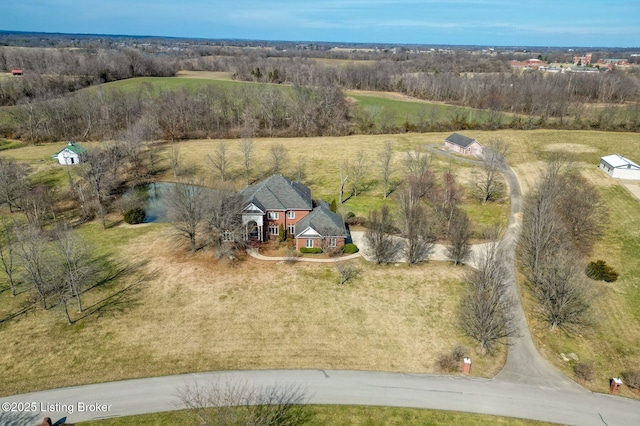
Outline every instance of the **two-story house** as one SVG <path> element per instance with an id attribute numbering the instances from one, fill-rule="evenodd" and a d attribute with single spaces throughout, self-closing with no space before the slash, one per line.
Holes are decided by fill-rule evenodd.
<path id="1" fill-rule="evenodd" d="M 240 193 L 244 200 L 244 206 L 242 213 L 243 239 L 261 242 L 277 238 L 281 224 L 289 237 L 296 238 L 296 248 L 308 247 L 329 248 L 338 248 L 342 246 L 348 234 L 341 216 L 330 211 L 325 203 L 319 202 L 314 205 L 309 188 L 300 182 L 293 182 L 281 175 L 273 175 L 263 181 L 245 188 Z"/>

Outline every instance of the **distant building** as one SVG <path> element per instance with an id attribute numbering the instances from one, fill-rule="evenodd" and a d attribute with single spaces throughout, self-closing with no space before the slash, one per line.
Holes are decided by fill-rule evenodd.
<path id="1" fill-rule="evenodd" d="M 603 65 L 624 66 L 628 65 L 628 61 L 629 60 L 625 59 L 604 58 L 598 60 L 597 63 Z"/>
<path id="2" fill-rule="evenodd" d="M 584 66 L 587 66 L 591 64 L 592 57 L 592 53 L 587 53 L 586 55 L 582 56 L 574 56 L 573 61 L 574 65 L 576 65 L 580 64 Z"/>
<path id="3" fill-rule="evenodd" d="M 12 75 L 15 76 L 21 76 L 23 75 L 23 71 L 20 69 L 15 69 L 11 71 Z"/>
<path id="4" fill-rule="evenodd" d="M 599 168 L 603 170 L 613 178 L 633 180 L 640 180 L 640 165 L 620 155 L 615 154 L 602 157 L 599 166 Z"/>
<path id="5" fill-rule="evenodd" d="M 66 147 L 60 151 L 56 153 L 51 156 L 52 159 L 57 159 L 58 163 L 64 165 L 70 165 L 79 164 L 81 160 L 81 154 L 87 151 L 85 148 L 78 145 L 73 142 L 69 141 Z"/>
<path id="6" fill-rule="evenodd" d="M 476 140 L 457 133 L 453 133 L 445 139 L 445 148 L 452 151 L 465 155 L 482 156 L 483 150 L 482 145 Z"/>

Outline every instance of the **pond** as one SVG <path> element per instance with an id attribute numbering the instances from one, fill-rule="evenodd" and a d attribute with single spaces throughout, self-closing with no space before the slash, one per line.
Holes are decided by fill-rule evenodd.
<path id="1" fill-rule="evenodd" d="M 145 209 L 146 215 L 144 222 L 147 223 L 162 223 L 167 222 L 167 209 L 165 204 L 162 199 L 162 194 L 170 190 L 176 184 L 167 182 L 159 182 L 136 186 L 136 191 L 142 202 L 142 207 Z"/>
<path id="2" fill-rule="evenodd" d="M 157 182 L 141 185 L 135 188 L 135 196 L 141 206 L 145 209 L 146 215 L 144 223 L 164 223 L 169 222 L 166 203 L 162 197 L 167 194 L 175 188 L 177 184 L 169 182 Z M 199 187 L 195 185 L 180 184 L 192 188 L 204 189 L 206 191 L 202 195 L 206 200 L 210 200 L 213 193 L 216 193 L 216 190 L 204 187 Z"/>

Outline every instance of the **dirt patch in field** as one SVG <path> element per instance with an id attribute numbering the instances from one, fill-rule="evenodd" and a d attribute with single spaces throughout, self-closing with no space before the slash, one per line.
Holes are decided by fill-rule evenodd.
<path id="1" fill-rule="evenodd" d="M 582 144 L 572 143 L 555 143 L 544 146 L 546 151 L 556 152 L 579 153 L 586 153 L 597 152 L 598 150 L 594 147 Z"/>

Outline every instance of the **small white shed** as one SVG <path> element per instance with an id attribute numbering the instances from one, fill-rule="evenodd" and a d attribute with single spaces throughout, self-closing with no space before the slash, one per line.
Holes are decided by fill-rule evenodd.
<path id="1" fill-rule="evenodd" d="M 80 163 L 80 155 L 85 152 L 87 152 L 85 148 L 78 145 L 73 142 L 69 141 L 66 147 L 60 151 L 56 153 L 51 156 L 52 159 L 57 159 L 58 162 L 63 165 L 72 165 Z"/>
<path id="2" fill-rule="evenodd" d="M 640 180 L 640 166 L 631 160 L 619 155 L 615 154 L 602 157 L 598 167 L 614 178 L 632 180 Z"/>

